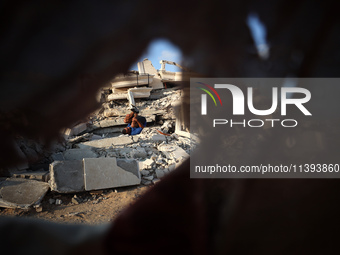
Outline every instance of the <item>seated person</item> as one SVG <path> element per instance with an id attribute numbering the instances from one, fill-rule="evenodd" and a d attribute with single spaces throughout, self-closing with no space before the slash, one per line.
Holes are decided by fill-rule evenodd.
<path id="1" fill-rule="evenodd" d="M 126 115 L 125 119 L 124 120 L 125 123 L 128 123 L 128 126 L 122 130 L 123 135 L 124 134 L 135 135 L 141 133 L 141 132 L 146 125 L 146 118 L 142 116 L 138 116 L 138 109 L 136 112 L 136 109 L 133 109 L 131 113 Z"/>

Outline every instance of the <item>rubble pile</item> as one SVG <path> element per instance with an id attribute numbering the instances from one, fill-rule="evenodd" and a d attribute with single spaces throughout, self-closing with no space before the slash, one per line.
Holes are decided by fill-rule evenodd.
<path id="1" fill-rule="evenodd" d="M 126 126 L 124 119 L 125 115 L 129 113 L 129 102 L 125 100 L 109 100 L 111 91 L 103 88 L 100 95 L 102 107 L 86 119 L 62 131 L 63 141 L 53 146 L 52 151 L 47 153 L 38 143 L 27 142 L 23 140 L 18 143 L 18 150 L 22 151 L 22 156 L 30 159 L 26 163 L 9 170 L 12 177 L 0 181 L 0 206 L 22 208 L 30 206 L 39 207 L 42 198 L 46 192 L 46 185 L 43 185 L 40 193 L 36 191 L 36 202 L 29 196 L 30 201 L 9 197 L 5 202 L 2 193 L 8 189 L 9 183 L 17 183 L 24 187 L 32 185 L 36 182 L 48 183 L 51 190 L 60 193 L 72 193 L 142 184 L 149 185 L 156 183 L 185 160 L 196 146 L 199 141 L 186 132 L 176 132 L 176 119 L 175 112 L 181 100 L 182 90 L 175 88 L 152 90 L 149 99 L 135 99 L 135 105 L 140 110 L 140 115 L 146 117 L 147 125 L 139 135 L 130 136 L 121 134 L 121 130 Z M 73 203 L 80 203 L 81 199 L 74 196 Z M 61 198 L 51 202 L 55 204 L 61 204 Z M 36 158 L 43 156 L 37 161 L 31 161 Z M 17 182 L 12 181 L 17 178 Z"/>

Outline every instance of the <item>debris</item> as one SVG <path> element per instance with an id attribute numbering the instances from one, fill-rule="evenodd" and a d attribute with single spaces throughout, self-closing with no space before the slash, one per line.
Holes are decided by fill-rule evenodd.
<path id="1" fill-rule="evenodd" d="M 147 154 L 144 148 L 140 147 L 136 147 L 138 148 L 132 150 L 130 154 L 132 158 L 143 158 L 147 157 Z"/>
<path id="2" fill-rule="evenodd" d="M 36 206 L 35 207 L 36 212 L 42 212 L 43 209 L 41 205 L 40 204 Z"/>
<path id="3" fill-rule="evenodd" d="M 91 150 L 92 149 L 86 148 L 84 149 L 72 149 L 64 151 L 63 155 L 64 155 L 65 160 L 81 160 L 84 158 L 96 158 L 97 156 L 98 155 Z"/>
<path id="4" fill-rule="evenodd" d="M 49 172 L 45 171 L 24 171 L 22 172 L 12 173 L 12 177 L 17 178 L 30 179 L 39 181 L 48 182 L 50 177 Z"/>
<path id="5" fill-rule="evenodd" d="M 146 176 L 150 174 L 150 171 L 146 170 L 142 170 L 141 173 L 143 176 Z"/>
<path id="6" fill-rule="evenodd" d="M 119 160 L 118 162 L 115 158 L 85 159 L 83 160 L 84 164 L 84 172 L 85 190 L 92 190 L 109 188 L 125 186 L 134 185 L 140 184 L 140 175 L 137 163 L 135 160 L 129 161 Z"/>
<path id="7" fill-rule="evenodd" d="M 143 185 L 147 186 L 152 184 L 152 182 L 151 181 L 142 179 L 141 182 Z"/>
<path id="8" fill-rule="evenodd" d="M 111 146 L 123 145 L 127 145 L 133 143 L 133 141 L 130 137 L 126 136 L 121 136 L 123 137 L 117 137 L 107 138 L 99 140 L 91 141 L 78 144 L 77 145 L 78 147 L 82 149 L 97 148 L 108 148 Z"/>
<path id="9" fill-rule="evenodd" d="M 74 204 L 78 204 L 82 202 L 82 200 L 75 195 L 74 196 L 73 198 L 72 196 L 71 202 Z"/>
<path id="10" fill-rule="evenodd" d="M 80 134 L 86 130 L 87 128 L 87 127 L 86 123 L 81 123 L 79 124 L 78 124 L 70 129 L 71 128 L 66 129 L 64 133 L 67 136 L 76 136 Z"/>
<path id="11" fill-rule="evenodd" d="M 143 179 L 151 181 L 154 179 L 153 175 L 149 175 L 151 176 L 143 176 Z"/>
<path id="12" fill-rule="evenodd" d="M 189 155 L 185 150 L 184 150 L 180 147 L 176 145 L 175 145 L 162 144 L 158 146 L 158 149 L 163 152 L 163 153 L 168 159 L 172 159 L 173 158 L 177 160 L 177 159 L 182 161 L 190 156 Z"/>
<path id="13" fill-rule="evenodd" d="M 155 172 L 158 179 L 160 179 L 164 177 L 166 173 L 165 171 L 160 169 L 156 169 Z"/>
<path id="14" fill-rule="evenodd" d="M 143 168 L 148 169 L 150 169 L 154 163 L 155 162 L 151 159 L 148 159 L 144 161 L 143 164 Z"/>
<path id="15" fill-rule="evenodd" d="M 81 123 L 70 129 L 65 131 L 66 142 L 54 146 L 54 152 L 46 154 L 46 159 L 35 166 L 30 167 L 39 171 L 17 171 L 29 167 L 27 163 L 13 170 L 17 170 L 12 174 L 12 177 L 48 181 L 52 191 L 63 193 L 70 193 L 88 191 L 92 190 L 91 194 L 96 194 L 94 204 L 101 200 L 97 195 L 102 195 L 102 189 L 141 184 L 146 185 L 155 184 L 187 158 L 197 142 L 180 121 L 175 118 L 173 106 L 181 99 L 182 91 L 176 88 L 155 90 L 148 88 L 128 89 L 132 97 L 130 98 L 146 118 L 148 123 L 141 134 L 133 136 L 121 135 L 121 129 L 127 125 L 123 122 L 124 117 L 129 111 L 129 105 L 127 101 L 106 101 L 111 90 L 102 90 L 103 107 L 90 117 L 88 123 Z M 34 156 L 42 153 L 21 142 L 17 149 L 22 152 L 26 152 Z M 51 204 L 61 204 L 62 200 L 55 196 L 47 201 Z M 74 205 L 88 200 L 80 198 L 75 195 L 71 200 Z M 127 94 L 127 89 L 113 88 L 113 94 L 123 93 Z M 150 93 L 153 100 L 137 99 L 140 92 L 143 97 Z M 159 75 L 155 69 L 154 84 L 162 83 Z M 50 172 L 40 170 L 46 168 L 49 163 Z M 145 61 L 144 71 L 149 68 Z M 27 153 L 21 156 L 26 159 Z M 115 188 L 113 192 L 118 192 Z M 51 160 L 55 161 L 50 164 Z"/>
<path id="16" fill-rule="evenodd" d="M 166 137 L 164 135 L 160 135 L 158 134 L 151 137 L 152 142 L 153 141 L 166 141 Z"/>
<path id="17" fill-rule="evenodd" d="M 176 164 L 172 164 L 168 166 L 170 167 L 168 169 L 171 173 L 171 171 L 175 170 L 176 166 Z"/>
<path id="18" fill-rule="evenodd" d="M 0 178 L 0 207 L 16 208 L 27 209 L 34 205 L 39 204 L 45 195 L 49 188 L 48 184 L 44 182 L 32 180 L 17 178 Z"/>
<path id="19" fill-rule="evenodd" d="M 99 135 L 97 135 L 93 134 L 91 138 L 90 136 L 90 140 L 89 138 L 90 141 L 102 139 L 103 138 Z"/>
<path id="20" fill-rule="evenodd" d="M 80 160 L 72 160 L 68 161 L 56 161 L 50 164 L 50 172 L 51 178 L 49 182 L 52 191 L 56 191 L 62 193 L 67 193 L 84 191 L 84 179 L 83 162 Z"/>
<path id="21" fill-rule="evenodd" d="M 56 204 L 57 205 L 61 205 L 62 204 L 62 200 L 60 199 L 56 199 L 55 205 Z"/>
<path id="22" fill-rule="evenodd" d="M 118 109 L 110 108 L 111 109 L 106 109 L 103 114 L 104 114 L 105 117 L 122 116 L 125 114 L 123 112 Z"/>
<path id="23" fill-rule="evenodd" d="M 81 142 L 88 141 L 92 135 L 93 134 L 87 133 L 84 134 L 80 136 L 75 137 L 67 140 L 68 143 L 71 144 L 77 143 Z"/>

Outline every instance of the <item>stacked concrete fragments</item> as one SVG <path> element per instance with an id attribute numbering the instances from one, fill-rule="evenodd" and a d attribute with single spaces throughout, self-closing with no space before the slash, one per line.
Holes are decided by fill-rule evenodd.
<path id="1" fill-rule="evenodd" d="M 51 154 L 44 152 L 43 157 L 38 163 L 24 163 L 22 167 L 10 170 L 12 178 L 3 178 L 0 182 L 0 206 L 7 207 L 26 208 L 39 205 L 49 188 L 54 192 L 63 193 L 73 193 L 135 185 L 152 185 L 160 180 L 184 161 L 195 147 L 198 141 L 195 137 L 179 127 L 180 121 L 176 122 L 175 111 L 180 103 L 183 91 L 178 88 L 152 90 L 150 98 L 146 99 L 136 99 L 136 106 L 140 109 L 140 114 L 146 117 L 148 124 L 139 135 L 132 136 L 122 135 L 121 130 L 127 125 L 122 121 L 128 112 L 128 100 L 119 100 L 115 101 L 107 100 L 107 91 L 101 90 L 102 108 L 90 116 L 84 121 L 62 131 L 63 141 L 53 146 Z M 22 152 L 23 156 L 27 150 L 37 147 L 25 143 L 17 149 L 28 148 Z M 13 189 L 17 189 L 20 183 L 21 190 L 13 193 Z M 21 194 L 27 194 L 34 193 L 23 198 Z"/>

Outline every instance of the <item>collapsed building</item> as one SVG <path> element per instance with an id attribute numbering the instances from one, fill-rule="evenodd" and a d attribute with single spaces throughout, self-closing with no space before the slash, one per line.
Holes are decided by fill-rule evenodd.
<path id="1" fill-rule="evenodd" d="M 162 68 L 156 71 L 150 60 L 146 59 L 138 63 L 138 71 L 132 71 L 126 74 L 118 75 L 98 92 L 97 100 L 101 103 L 101 107 L 85 119 L 68 128 L 62 129 L 60 141 L 52 145 L 51 150 L 46 150 L 41 144 L 23 139 L 19 139 L 17 143 L 17 149 L 23 158 L 27 159 L 26 163 L 6 170 L 10 178 L 1 178 L 0 185 L 0 206 L 5 207 L 26 209 L 33 206 L 38 208 L 44 196 L 49 189 L 59 193 L 73 193 L 142 184 L 147 185 L 155 184 L 184 161 L 188 157 L 199 141 L 196 135 L 190 134 L 188 129 L 182 120 L 181 101 L 185 92 L 178 85 L 189 80 L 190 71 L 173 62 L 161 60 Z M 124 118 L 132 105 L 136 106 L 147 121 L 147 125 L 140 134 L 132 136 L 120 134 L 125 125 Z M 172 64 L 183 68 L 186 72 L 170 72 L 165 70 L 165 63 Z"/>

